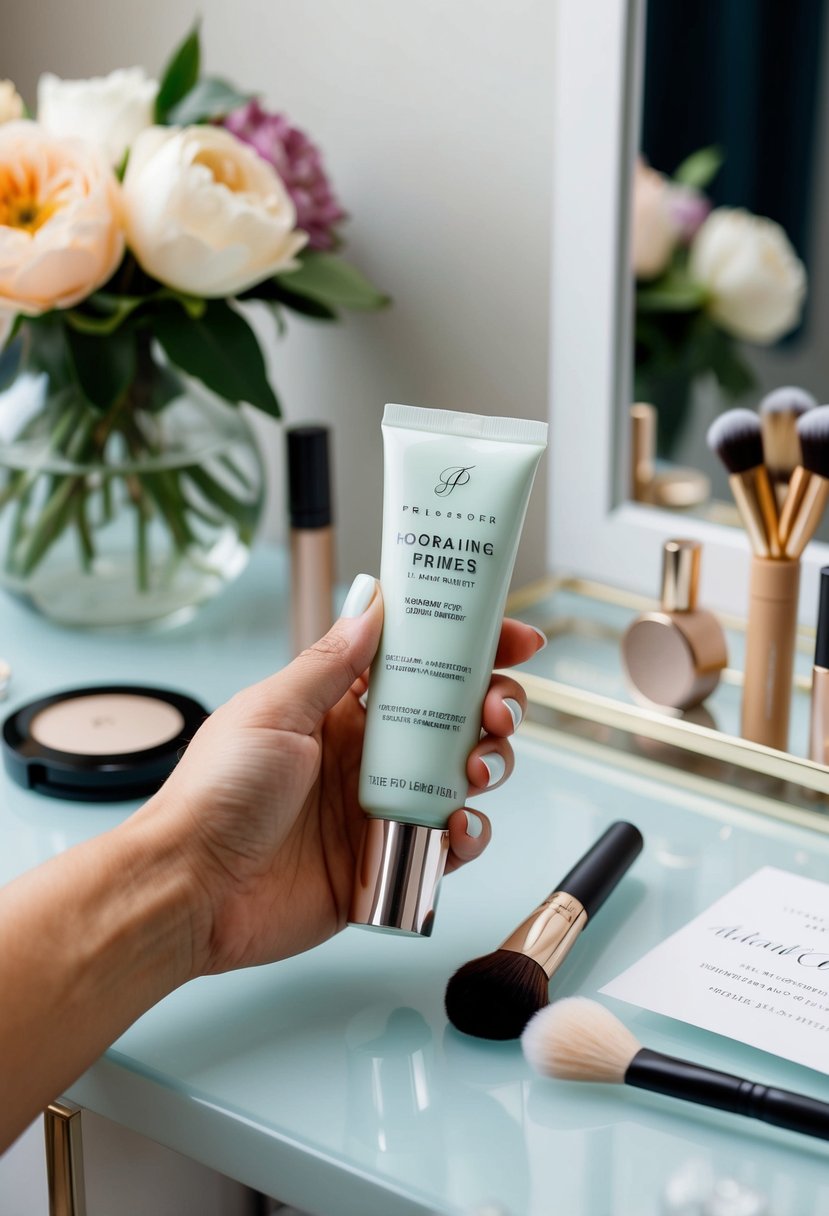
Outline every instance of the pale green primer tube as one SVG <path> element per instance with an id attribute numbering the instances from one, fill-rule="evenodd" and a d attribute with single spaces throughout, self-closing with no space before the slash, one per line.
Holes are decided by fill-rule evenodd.
<path id="1" fill-rule="evenodd" d="M 384 624 L 379 649 L 371 669 L 359 797 L 369 818 L 358 868 L 350 922 L 416 934 L 431 933 L 435 899 L 448 848 L 446 825 L 450 813 L 464 804 L 467 790 L 466 760 L 480 736 L 482 704 L 490 678 L 514 562 L 535 472 L 548 440 L 546 423 L 387 404 L 383 421 L 385 469 L 381 578 L 384 606 Z"/>

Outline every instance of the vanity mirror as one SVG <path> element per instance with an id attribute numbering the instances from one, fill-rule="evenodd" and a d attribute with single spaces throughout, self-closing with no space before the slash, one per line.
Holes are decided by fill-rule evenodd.
<path id="1" fill-rule="evenodd" d="M 551 414 L 554 428 L 551 473 L 551 557 L 553 566 L 649 594 L 658 583 L 662 542 L 678 532 L 704 542 L 706 555 L 702 595 L 711 606 L 745 614 L 749 555 L 721 466 L 706 448 L 704 435 L 712 418 L 733 404 L 755 408 L 768 389 L 799 382 L 819 399 L 829 398 L 829 352 L 822 338 L 821 309 L 829 312 L 829 283 L 824 293 L 822 277 L 829 264 L 829 231 L 823 223 L 822 191 L 829 186 L 829 122 L 823 117 L 827 51 L 824 5 L 802 0 L 786 5 L 744 5 L 725 0 L 705 0 L 694 6 L 691 30 L 685 5 L 647 5 L 645 0 L 600 0 L 590 7 L 566 0 L 561 4 L 556 53 L 557 116 L 553 219 Z M 770 347 L 738 341 L 718 323 L 708 328 L 720 335 L 719 355 L 685 378 L 685 402 L 668 402 L 651 352 L 659 332 L 681 316 L 682 293 L 674 282 L 671 313 L 655 311 L 656 286 L 670 296 L 662 278 L 639 282 L 639 308 L 632 269 L 633 194 L 638 156 L 643 146 L 668 174 L 692 152 L 717 145 L 724 159 L 716 173 L 718 156 L 696 158 L 695 181 L 714 173 L 706 189 L 714 202 L 772 212 L 791 230 L 788 238 L 776 227 L 768 257 L 780 261 L 773 291 L 777 320 L 765 329 L 783 337 Z M 631 407 L 639 399 L 636 386 L 654 396 L 657 424 L 664 437 L 672 430 L 672 462 L 696 470 L 693 478 L 646 504 L 633 484 Z M 782 92 L 755 79 L 774 50 L 779 61 L 781 30 L 787 32 L 785 77 L 796 84 L 785 106 L 774 105 L 779 164 L 787 156 L 800 175 L 777 173 L 771 189 L 767 170 L 769 115 L 751 108 Z M 801 599 L 801 620 L 814 625 L 818 568 L 829 560 L 829 549 L 813 543 L 806 554 Z M 703 78 L 713 99 L 703 108 L 669 93 L 679 81 Z M 734 399 L 723 394 L 711 366 L 735 389 L 753 377 L 754 386 Z M 808 293 L 801 302 L 794 275 L 795 247 L 802 256 Z M 642 340 L 645 290 L 650 291 L 650 346 L 646 349 Z M 742 77 L 726 63 L 732 38 Z M 716 88 L 715 70 L 730 81 L 728 88 Z"/>
<path id="2" fill-rule="evenodd" d="M 555 84 L 557 92 L 552 255 L 550 517 L 550 567 L 558 574 L 577 578 L 580 588 L 593 582 L 628 597 L 628 617 L 633 619 L 637 595 L 656 605 L 664 543 L 676 535 L 703 543 L 701 602 L 733 620 L 729 673 L 717 695 L 725 699 L 706 726 L 670 718 L 670 731 L 691 749 L 715 749 L 722 740 L 741 749 L 745 768 L 761 768 L 771 755 L 775 771 L 814 789 L 829 789 L 825 771 L 806 762 L 808 738 L 794 709 L 788 754 L 741 740 L 738 708 L 743 636 L 740 624 L 748 610 L 751 551 L 737 517 L 725 475 L 705 447 L 704 436 L 711 419 L 734 403 L 712 390 L 712 375 L 691 376 L 686 435 L 676 440 L 671 464 L 655 466 L 673 492 L 659 496 L 637 493 L 635 472 L 644 473 L 632 442 L 631 408 L 637 400 L 634 383 L 644 384 L 641 342 L 637 348 L 637 290 L 632 270 L 633 188 L 643 138 L 655 140 L 644 109 L 649 105 L 661 119 L 670 112 L 658 93 L 671 76 L 664 63 L 647 61 L 659 43 L 643 0 L 598 0 L 593 6 L 562 0 L 557 31 Z M 731 339 L 733 359 L 745 361 L 757 383 L 738 403 L 755 408 L 766 389 L 799 381 L 820 399 L 829 397 L 829 362 L 820 330 L 821 270 L 828 258 L 820 250 L 820 197 L 799 209 L 800 228 L 792 227 L 791 249 L 806 231 L 810 244 L 802 249 L 811 290 L 804 312 L 798 285 L 791 281 L 785 345 L 760 349 Z M 721 58 L 732 6 L 739 39 L 757 51 L 757 43 L 738 22 L 770 11 L 791 20 L 789 75 L 797 84 L 800 114 L 810 112 L 810 135 L 797 126 L 797 140 L 783 129 L 780 146 L 798 143 L 815 186 L 821 185 L 820 112 L 824 44 L 814 31 L 802 42 L 793 35 L 809 14 L 820 24 L 823 6 L 798 0 L 790 6 L 716 4 L 717 15 L 703 31 L 705 3 L 694 7 L 698 48 L 708 38 Z M 818 600 L 818 572 L 829 560 L 829 546 L 814 540 L 803 554 L 793 703 L 806 707 Z M 700 147 L 726 143 L 727 135 L 691 124 L 692 98 L 676 110 L 678 162 Z M 715 90 L 723 106 L 743 107 L 750 95 L 767 99 L 767 88 Z M 652 6 L 664 25 L 689 20 L 685 5 Z M 557 681 L 563 690 L 594 695 L 575 678 Z M 722 196 L 724 202 L 771 210 L 736 193 Z M 747 155 L 747 143 L 732 139 L 741 155 L 732 157 L 731 178 Z M 755 145 L 760 136 L 750 112 L 740 112 Z M 623 690 L 613 700 L 632 712 L 636 709 Z M 670 482 L 675 463 L 695 471 Z M 669 408 L 656 402 L 645 428 Z M 801 50 L 809 58 L 809 73 L 796 67 Z M 698 181 L 704 180 L 706 157 L 697 158 Z M 719 158 L 707 156 L 707 173 L 712 174 Z M 779 191 L 781 206 L 797 186 Z M 799 265 L 792 250 L 786 268 Z M 657 166 L 672 173 L 676 163 Z M 583 604 L 576 615 L 591 615 Z"/>

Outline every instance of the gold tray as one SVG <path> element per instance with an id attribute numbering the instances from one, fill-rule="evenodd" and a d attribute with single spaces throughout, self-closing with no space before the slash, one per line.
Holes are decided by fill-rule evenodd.
<path id="1" fill-rule="evenodd" d="M 508 613 L 526 620 L 546 632 L 549 646 L 523 667 L 521 677 L 530 701 L 531 717 L 550 726 L 604 742 L 620 750 L 640 755 L 710 780 L 725 781 L 752 794 L 829 821 L 829 769 L 806 758 L 812 659 L 816 631 L 805 627 L 798 629 L 790 740 L 793 748 L 801 747 L 804 753 L 778 751 L 738 737 L 745 621 L 720 614 L 734 664 L 725 670 L 719 687 L 699 711 L 676 716 L 637 704 L 628 690 L 621 663 L 620 642 L 626 626 L 639 612 L 659 606 L 651 599 L 576 577 L 548 577 L 513 593 L 508 602 Z"/>

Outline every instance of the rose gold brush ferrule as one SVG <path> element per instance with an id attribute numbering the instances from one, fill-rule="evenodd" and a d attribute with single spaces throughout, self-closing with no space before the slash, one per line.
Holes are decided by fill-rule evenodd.
<path id="1" fill-rule="evenodd" d="M 781 546 L 784 553 L 788 553 L 788 544 L 792 529 L 802 504 L 804 495 L 808 486 L 814 475 L 799 465 L 794 471 L 789 482 L 780 516 L 778 530 Z"/>
<path id="2" fill-rule="evenodd" d="M 787 557 L 798 559 L 816 531 L 829 498 L 829 480 L 815 474 L 807 474 L 809 479 L 803 489 L 785 541 L 785 552 Z"/>
<path id="3" fill-rule="evenodd" d="M 581 903 L 566 892 L 557 891 L 535 910 L 502 944 L 500 948 L 522 954 L 538 963 L 550 979 L 574 944 L 588 920 L 587 912 Z"/>
<path id="4" fill-rule="evenodd" d="M 778 519 L 776 502 L 767 470 L 762 465 L 752 469 L 730 475 L 729 480 L 733 495 L 753 550 L 756 555 L 763 557 L 780 557 L 782 553 L 778 535 Z"/>

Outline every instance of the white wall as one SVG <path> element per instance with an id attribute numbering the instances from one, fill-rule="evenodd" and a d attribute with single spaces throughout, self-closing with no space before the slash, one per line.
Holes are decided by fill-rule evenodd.
<path id="1" fill-rule="evenodd" d="M 141 63 L 155 72 L 200 12 L 207 69 L 263 94 L 267 104 L 285 111 L 320 143 L 343 202 L 353 218 L 346 229 L 351 258 L 395 299 L 394 307 L 384 315 L 352 318 L 340 329 L 292 321 L 287 339 L 273 344 L 271 366 L 288 421 L 330 420 L 335 427 L 341 578 L 378 565 L 382 469 L 379 421 L 386 400 L 491 413 L 546 417 L 546 380 L 554 6 L 547 0 L 274 0 L 143 0 L 139 5 L 97 0 L 41 0 L 33 5 L 7 5 L 0 48 L 0 76 L 10 76 L 32 103 L 38 74 L 47 68 L 68 77 L 105 73 L 115 66 Z M 517 585 L 544 571 L 544 486 L 541 480 L 533 501 L 515 579 Z M 262 426 L 273 485 L 267 531 L 278 536 L 283 530 L 281 437 L 276 427 Z"/>

